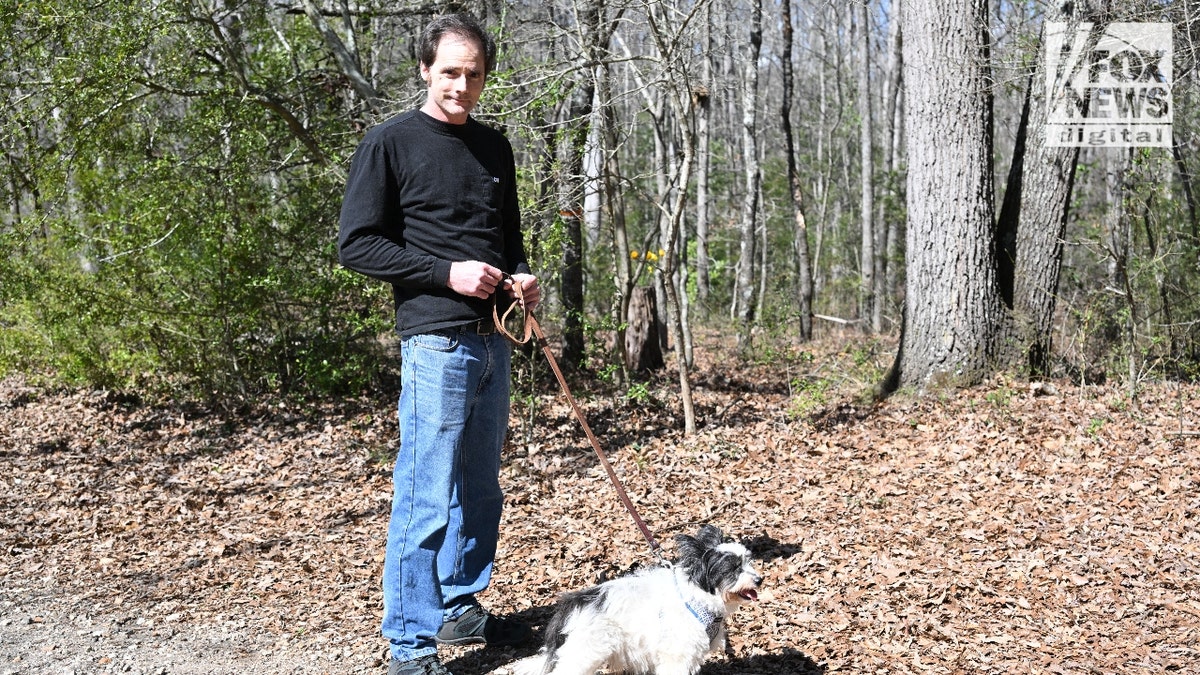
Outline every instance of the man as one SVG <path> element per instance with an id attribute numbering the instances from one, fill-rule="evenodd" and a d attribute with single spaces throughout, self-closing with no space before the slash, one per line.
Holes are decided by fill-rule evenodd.
<path id="1" fill-rule="evenodd" d="M 492 325 L 492 302 L 511 303 L 519 285 L 525 306 L 532 309 L 540 299 L 539 281 L 529 271 L 521 235 L 513 151 L 504 136 L 470 117 L 496 60 L 492 38 L 471 17 L 456 15 L 436 19 L 424 30 L 419 47 L 420 73 L 428 88 L 424 105 L 380 124 L 366 134 L 352 159 L 340 221 L 339 254 L 344 266 L 392 284 L 402 359 L 399 410 L 400 444 L 393 476 L 394 490 L 383 575 L 384 609 L 382 632 L 391 644 L 390 675 L 449 675 L 437 657 L 437 644 L 517 645 L 531 638 L 530 626 L 490 615 L 474 599 L 489 583 L 496 549 L 503 496 L 499 484 L 500 455 L 508 424 L 511 347 Z"/>

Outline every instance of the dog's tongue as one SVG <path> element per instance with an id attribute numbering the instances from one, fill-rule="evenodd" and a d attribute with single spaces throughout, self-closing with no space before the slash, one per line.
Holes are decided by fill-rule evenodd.
<path id="1" fill-rule="evenodd" d="M 752 601 L 758 601 L 758 596 L 757 591 L 753 589 L 749 589 L 739 594 L 740 596 L 747 600 Z"/>

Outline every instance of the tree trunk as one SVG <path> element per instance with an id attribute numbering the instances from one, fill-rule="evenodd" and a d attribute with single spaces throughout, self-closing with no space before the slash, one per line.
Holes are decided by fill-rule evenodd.
<path id="1" fill-rule="evenodd" d="M 901 118 L 902 78 L 903 69 L 902 46 L 902 0 L 892 0 L 889 21 L 888 56 L 888 75 L 885 85 L 884 188 L 879 207 L 879 222 L 885 233 L 884 239 L 882 292 L 877 294 L 876 301 L 885 313 L 894 314 L 896 301 L 899 296 L 901 283 L 900 264 L 902 233 L 901 204 L 903 199 L 900 184 L 901 147 L 903 142 Z"/>
<path id="2" fill-rule="evenodd" d="M 870 87 L 871 81 L 869 14 L 869 2 L 864 0 L 855 4 L 857 16 L 859 48 L 858 107 L 860 118 L 860 219 L 861 227 L 859 315 L 863 326 L 869 326 L 871 331 L 878 332 L 881 328 L 881 316 L 876 311 L 876 246 L 876 236 L 874 226 L 872 132 L 873 119 Z"/>
<path id="3" fill-rule="evenodd" d="M 638 287 L 633 290 L 629 305 L 628 326 L 625 332 L 625 366 L 630 373 L 641 373 L 658 370 L 664 367 L 664 355 L 659 343 L 658 335 L 661 330 L 654 289 L 647 287 Z"/>
<path id="4" fill-rule="evenodd" d="M 1180 139 L 1176 136 L 1172 145 L 1172 153 L 1176 168 L 1179 181 L 1185 197 L 1192 241 L 1200 242 L 1200 208 L 1198 208 L 1197 201 L 1191 186 L 1193 178 L 1181 150 Z"/>
<path id="5" fill-rule="evenodd" d="M 793 27 L 791 7 L 791 0 L 785 0 L 781 4 L 781 20 L 783 42 L 781 46 L 782 82 L 781 126 L 784 134 L 788 182 L 792 204 L 793 224 L 793 248 L 797 280 L 797 306 L 800 322 L 800 338 L 806 341 L 812 339 L 812 301 L 813 297 L 812 274 L 802 188 L 796 161 L 791 115 L 793 85 Z"/>
<path id="6" fill-rule="evenodd" d="M 662 248 L 659 269 L 655 276 L 662 284 L 668 306 L 676 310 L 668 317 L 672 335 L 677 346 L 676 368 L 679 376 L 680 396 L 684 418 L 684 434 L 690 436 L 696 432 L 696 417 L 689 376 L 689 367 L 685 346 L 689 341 L 685 319 L 684 305 L 676 281 L 676 274 L 680 264 L 678 252 L 681 248 L 681 233 L 685 210 L 689 195 L 687 187 L 690 183 L 695 161 L 696 142 L 693 125 L 695 113 L 692 91 L 678 86 L 667 86 L 663 95 L 675 120 L 677 137 L 672 137 L 672 145 L 678 152 L 671 155 L 669 188 L 660 192 Z M 670 73 L 679 65 L 679 36 L 668 34 L 669 22 L 653 8 L 648 14 L 652 36 L 659 51 L 662 69 Z M 686 78 L 669 78 L 669 82 L 686 83 Z"/>
<path id="7" fill-rule="evenodd" d="M 582 220 L 579 208 L 568 206 L 560 206 L 559 215 L 564 229 L 562 262 L 563 266 L 560 279 L 561 300 L 563 307 L 563 320 L 562 349 L 560 360 L 564 370 L 573 370 L 579 368 L 583 361 L 585 349 L 585 339 L 583 325 L 584 303 Z"/>
<path id="8" fill-rule="evenodd" d="M 1131 258 L 1133 250 L 1133 218 L 1130 212 L 1130 177 L 1133 165 L 1134 149 L 1122 148 L 1115 152 L 1110 152 L 1106 157 L 1106 188 L 1108 195 L 1109 212 L 1105 223 L 1108 251 L 1109 291 L 1115 291 L 1123 305 L 1113 318 L 1120 326 L 1127 357 L 1127 384 L 1130 398 L 1136 398 L 1136 388 L 1141 365 L 1136 343 L 1136 328 L 1139 321 L 1139 310 L 1131 276 Z"/>
<path id="9" fill-rule="evenodd" d="M 563 268 L 561 274 L 561 297 L 563 305 L 563 341 L 561 361 L 565 369 L 576 369 L 582 364 L 585 350 L 585 338 L 583 324 L 584 310 L 583 237 L 583 207 L 584 183 L 583 160 L 589 129 L 594 88 L 589 74 L 586 82 L 580 83 L 572 94 L 564 126 L 559 133 L 558 213 L 564 229 L 563 254 Z"/>
<path id="10" fill-rule="evenodd" d="M 1079 151 L 1077 147 L 1050 147 L 1043 140 L 1047 111 L 1045 95 L 1045 58 L 1040 58 L 1029 79 L 1006 190 L 998 222 L 999 255 L 998 266 L 1002 297 L 1011 306 L 1016 340 L 1014 358 L 1032 374 L 1044 374 L 1049 370 L 1054 315 L 1063 258 L 1063 244 Z M 1047 12 L 1046 21 L 1081 20 L 1076 17 L 1065 17 L 1057 6 Z M 1052 43 L 1046 49 L 1059 50 L 1059 44 Z M 1075 34 L 1070 28 L 1065 35 Z"/>
<path id="11" fill-rule="evenodd" d="M 677 170 L 672 134 L 673 125 L 667 110 L 667 104 L 662 100 L 664 96 L 662 91 L 656 90 L 652 92 L 648 90 L 646 94 L 648 101 L 648 109 L 654 122 L 654 159 L 657 202 L 662 205 L 669 204 L 672 200 L 672 195 L 676 188 L 672 179 Z M 658 325 L 665 327 L 660 336 L 660 346 L 665 352 L 670 347 L 666 327 L 672 323 L 671 314 L 676 308 L 668 301 L 665 282 L 660 273 L 653 276 L 654 287 L 658 300 L 656 305 L 659 316 Z M 658 216 L 659 240 L 665 248 L 670 218 L 669 214 L 660 209 Z"/>
<path id="12" fill-rule="evenodd" d="M 949 4 L 935 0 L 913 0 L 905 5 L 905 43 L 908 177 L 907 288 L 901 345 L 884 391 L 898 386 L 922 391 L 979 382 L 990 370 L 1001 336 L 1004 314 L 996 281 L 991 134 L 991 85 L 987 63 L 989 38 L 986 0 Z"/>
<path id="13" fill-rule="evenodd" d="M 628 354 L 624 352 L 626 344 L 625 336 L 634 286 L 634 275 L 630 262 L 631 251 L 623 197 L 624 191 L 620 189 L 620 167 L 614 113 L 608 105 L 601 105 L 600 120 L 603 127 L 602 134 L 604 153 L 603 171 L 605 203 L 610 216 L 613 230 L 618 296 L 613 316 L 617 332 L 617 347 L 621 352 L 618 362 L 623 364 L 628 361 Z M 598 88 L 601 102 L 610 101 L 608 72 L 600 65 Z M 622 373 L 622 381 L 628 381 L 628 371 Z"/>
<path id="14" fill-rule="evenodd" d="M 761 177 L 757 148 L 757 117 L 758 63 L 761 51 L 762 37 L 762 0 L 752 0 L 749 43 L 746 51 L 742 114 L 744 187 L 743 205 L 739 230 L 739 254 L 735 298 L 735 317 L 737 325 L 737 348 L 739 353 L 744 355 L 750 347 L 754 288 L 755 250 L 757 238 L 759 184 Z"/>
<path id="15" fill-rule="evenodd" d="M 709 188 L 711 135 L 709 126 L 711 93 L 713 85 L 712 40 L 712 8 L 710 4 L 705 10 L 706 20 L 705 39 L 707 49 L 703 57 L 701 84 L 693 89 L 694 105 L 696 112 L 697 160 L 696 199 L 696 254 L 695 261 L 697 297 L 702 315 L 706 313 L 711 284 L 709 270 Z"/>
<path id="16" fill-rule="evenodd" d="M 765 224 L 757 229 L 760 239 L 757 246 L 759 252 L 757 269 L 758 287 L 756 306 L 754 316 L 760 317 L 765 315 L 768 295 L 768 281 L 771 276 L 771 262 L 769 241 L 769 229 Z M 762 181 L 759 180 L 759 195 L 757 203 L 761 205 L 765 203 L 765 198 L 762 191 Z"/>

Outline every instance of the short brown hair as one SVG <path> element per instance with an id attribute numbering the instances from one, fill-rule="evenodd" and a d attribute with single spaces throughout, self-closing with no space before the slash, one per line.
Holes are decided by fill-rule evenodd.
<path id="1" fill-rule="evenodd" d="M 419 62 L 427 67 L 432 65 L 436 58 L 437 49 L 443 37 L 448 34 L 454 34 L 475 42 L 482 48 L 485 64 L 485 76 L 491 73 L 496 63 L 496 47 L 493 37 L 469 14 L 453 14 L 436 18 L 426 27 L 421 37 L 419 48 Z"/>

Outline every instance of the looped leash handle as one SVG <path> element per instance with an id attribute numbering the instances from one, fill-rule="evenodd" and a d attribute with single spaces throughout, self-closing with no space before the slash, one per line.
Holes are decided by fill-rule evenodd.
<path id="1" fill-rule="evenodd" d="M 533 334 L 532 314 L 524 305 L 523 286 L 519 284 L 507 274 L 504 279 L 511 283 L 518 300 L 510 304 L 501 317 L 498 310 L 499 298 L 499 290 L 493 296 L 493 305 L 492 310 L 494 323 L 498 331 L 507 339 L 517 345 L 522 345 L 529 342 Z M 523 336 L 518 338 L 506 328 L 506 323 L 516 308 L 520 308 L 524 311 L 523 330 Z"/>
<path id="2" fill-rule="evenodd" d="M 615 489 L 621 502 L 632 517 L 659 562 L 666 565 L 661 547 L 640 515 L 616 474 L 595 435 L 588 424 L 581 408 L 573 396 L 562 372 L 558 365 L 548 341 L 534 315 L 524 304 L 523 288 L 510 277 L 506 277 L 512 284 L 518 300 L 509 306 L 501 316 L 498 309 L 498 292 L 494 295 L 493 316 L 497 330 L 514 344 L 521 345 L 528 343 L 532 337 L 536 337 L 536 343 L 544 353 L 576 417 L 586 434 L 599 460 Z M 524 325 L 522 338 L 517 338 L 504 326 L 511 314 L 518 306 L 523 310 Z"/>

